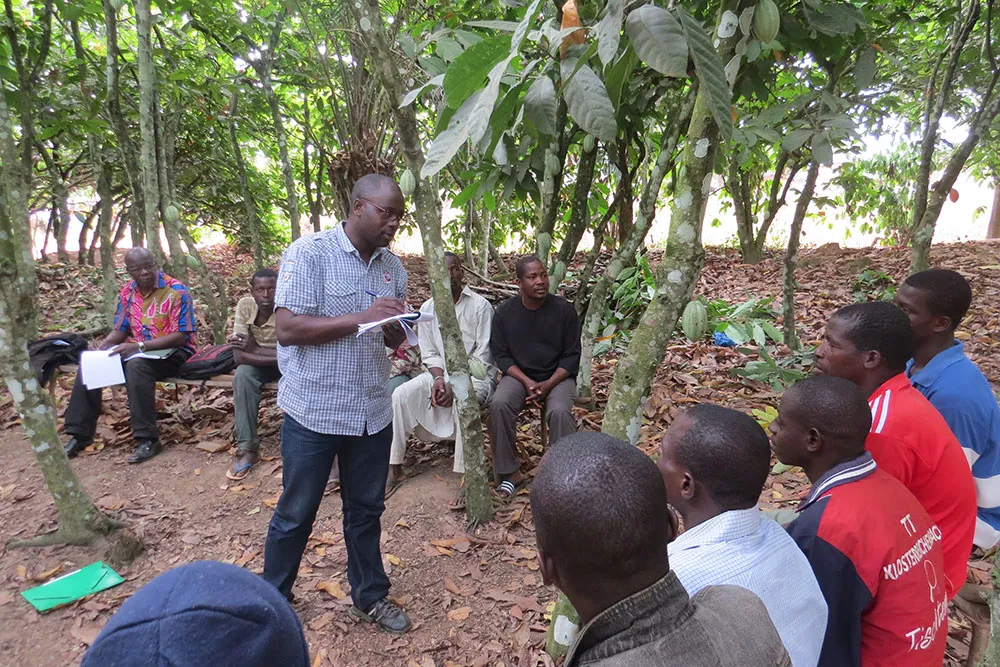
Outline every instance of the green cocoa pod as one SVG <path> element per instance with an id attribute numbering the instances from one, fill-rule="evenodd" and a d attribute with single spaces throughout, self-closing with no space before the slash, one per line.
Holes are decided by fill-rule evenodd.
<path id="1" fill-rule="evenodd" d="M 172 224 L 178 222 L 180 217 L 178 208 L 172 204 L 166 207 L 164 211 L 164 217 L 165 221 Z"/>
<path id="2" fill-rule="evenodd" d="M 779 31 L 780 25 L 780 14 L 777 6 L 773 0 L 759 0 L 753 15 L 753 25 L 754 31 L 759 40 L 765 44 L 773 41 L 776 37 Z"/>
<path id="3" fill-rule="evenodd" d="M 588 153 L 592 152 L 596 146 L 596 142 L 593 136 L 589 134 L 587 134 L 584 139 L 583 144 L 583 150 Z"/>
<path id="4" fill-rule="evenodd" d="M 410 169 L 406 169 L 402 175 L 399 182 L 400 189 L 405 197 L 411 196 L 415 190 L 416 184 L 416 178 Z"/>
<path id="5" fill-rule="evenodd" d="M 553 174 L 558 173 L 561 165 L 556 155 L 551 152 L 546 152 L 545 159 L 545 163 L 546 171 Z"/>
<path id="6" fill-rule="evenodd" d="M 707 308 L 701 301 L 695 300 L 689 303 L 685 308 L 682 315 L 681 327 L 683 332 L 688 339 L 693 342 L 701 339 L 706 335 L 708 328 Z"/>

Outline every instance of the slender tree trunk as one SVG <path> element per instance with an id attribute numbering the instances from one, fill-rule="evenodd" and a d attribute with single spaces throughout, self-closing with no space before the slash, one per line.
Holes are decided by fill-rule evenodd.
<path id="1" fill-rule="evenodd" d="M 545 151 L 543 179 L 540 189 L 539 221 L 536 233 L 536 254 L 547 267 L 549 263 L 549 254 L 552 247 L 555 222 L 558 213 L 568 141 L 564 140 L 568 113 L 566 103 L 560 98 L 557 109 L 556 127 L 559 131 Z"/>
<path id="2" fill-rule="evenodd" d="M 69 207 L 69 193 L 65 178 L 57 170 L 53 175 L 55 192 L 59 210 L 59 219 L 60 223 L 56 229 L 56 243 L 58 260 L 63 263 L 69 263 L 70 260 L 67 249 L 67 244 L 68 234 L 71 218 Z"/>
<path id="3" fill-rule="evenodd" d="M 171 192 L 169 172 L 170 166 L 167 155 L 167 145 L 169 141 L 164 115 L 161 111 L 159 102 L 154 105 L 155 117 L 155 126 L 157 177 L 159 200 L 159 209 L 163 222 L 163 226 L 171 257 L 170 267 L 172 276 L 186 284 L 188 280 L 187 262 L 181 242 L 180 227 L 182 223 L 180 219 L 174 220 L 168 219 L 166 215 L 167 210 L 173 203 L 173 193 Z M 158 93 L 155 99 L 159 99 Z"/>
<path id="4" fill-rule="evenodd" d="M 489 265 L 491 244 L 492 212 L 486 209 L 484 213 L 479 216 L 480 224 L 480 239 L 479 258 L 478 265 L 483 276 L 489 277 Z M 997 191 L 1000 192 L 1000 187 Z"/>
<path id="5" fill-rule="evenodd" d="M 113 208 L 114 200 L 112 188 L 112 171 L 110 166 L 99 153 L 98 147 L 93 153 L 99 157 L 93 162 L 98 171 L 97 191 L 100 198 L 100 209 L 97 233 L 100 239 L 100 252 L 103 295 L 103 307 L 109 329 L 112 325 L 117 305 L 118 289 L 115 272 L 114 243 L 112 239 L 111 228 L 113 217 Z"/>
<path id="6" fill-rule="evenodd" d="M 304 137 L 302 154 L 303 168 L 303 181 L 310 218 L 310 223 L 314 233 L 321 231 L 320 215 L 321 211 L 323 166 L 322 151 L 318 166 L 315 197 L 312 191 L 312 176 L 310 164 L 310 138 L 311 134 L 310 111 L 308 95 L 304 99 Z M 313 138 L 312 149 L 316 150 L 315 142 Z"/>
<path id="7" fill-rule="evenodd" d="M 616 199 L 609 206 L 594 233 L 594 243 L 587 256 L 584 267 L 580 274 L 578 286 L 574 301 L 574 306 L 581 317 L 585 315 L 590 293 L 590 284 L 597 261 L 605 244 L 608 225 L 618 207 Z"/>
<path id="8" fill-rule="evenodd" d="M 133 247 L 140 247 L 143 242 L 143 236 L 139 233 L 146 227 L 145 216 L 145 200 L 143 187 L 141 166 L 137 156 L 137 151 L 121 108 L 120 95 L 120 81 L 118 65 L 118 41 L 117 16 L 110 0 L 102 0 L 104 12 L 106 40 L 105 73 L 106 77 L 106 91 L 105 110 L 112 126 L 124 166 L 125 175 L 132 194 L 133 216 L 131 220 Z"/>
<path id="9" fill-rule="evenodd" d="M 262 268 L 264 262 L 259 219 L 257 215 L 257 206 L 250 189 L 246 166 L 236 131 L 236 103 L 234 99 L 229 125 L 229 133 L 234 155 L 246 217 L 246 228 L 249 238 L 256 268 Z"/>
<path id="10" fill-rule="evenodd" d="M 618 167 L 622 176 L 618 184 L 618 196 L 619 214 L 617 218 L 617 244 L 620 245 L 626 242 L 634 224 L 633 197 L 626 197 L 624 193 L 634 193 L 634 186 L 632 179 L 632 174 L 628 168 L 628 158 L 629 154 L 627 142 L 622 141 L 619 146 Z"/>
<path id="11" fill-rule="evenodd" d="M 92 262 L 89 250 L 89 246 L 88 235 L 94 220 L 99 210 L 100 202 L 92 208 L 84 219 L 81 224 L 81 229 L 78 238 L 78 264 L 82 266 Z"/>
<path id="12" fill-rule="evenodd" d="M 498 248 L 494 244 L 490 243 L 489 246 L 489 252 L 490 256 L 497 268 L 500 278 L 509 278 L 511 274 L 509 269 L 505 263 L 503 256 L 500 253 Z"/>
<path id="13" fill-rule="evenodd" d="M 187 254 L 193 258 L 194 269 L 199 278 L 199 287 L 195 295 L 207 305 L 210 325 L 214 344 L 223 344 L 226 340 L 226 332 L 228 317 L 227 299 L 224 279 L 214 272 L 210 272 L 199 251 L 192 236 L 186 226 L 181 224 L 180 231 L 187 249 Z"/>
<path id="14" fill-rule="evenodd" d="M 720 129 L 711 117 L 708 91 L 700 87 L 695 101 L 682 155 L 682 167 L 672 204 L 671 221 L 665 253 L 655 270 L 656 290 L 633 335 L 627 351 L 617 364 L 602 427 L 603 432 L 633 443 L 638 442 L 643 416 L 643 405 L 653 377 L 662 360 L 680 312 L 690 300 L 704 262 L 704 250 L 700 241 L 705 211 L 710 192 L 710 181 L 720 141 Z M 723 63 L 731 59 L 740 34 L 738 30 L 734 35 L 721 40 L 717 47 Z M 739 4 L 739 0 L 721 0 L 718 17 L 735 11 Z"/>
<path id="15" fill-rule="evenodd" d="M 474 202 L 470 202 L 466 204 L 466 213 L 463 237 L 463 249 L 464 261 L 470 266 L 475 266 L 473 246 L 473 239 L 475 230 L 478 226 L 478 217 Z"/>
<path id="16" fill-rule="evenodd" d="M 1000 73 L 994 73 L 991 83 L 983 95 L 980 107 L 973 121 L 965 140 L 954 148 L 940 178 L 927 196 L 923 212 L 913 229 L 910 273 L 926 270 L 930 265 L 930 248 L 937 221 L 945 201 L 972 152 L 982 137 L 987 135 L 994 120 L 1000 112 L 1000 95 L 997 90 L 1000 79 Z"/>
<path id="17" fill-rule="evenodd" d="M 590 222 L 589 207 L 591 187 L 593 181 L 598 150 L 596 145 L 590 152 L 583 150 L 579 161 L 574 189 L 569 225 L 553 266 L 550 271 L 552 278 L 550 288 L 554 294 L 566 273 L 568 265 L 572 260 L 580 241 Z"/>
<path id="18" fill-rule="evenodd" d="M 582 328 L 581 345 L 582 350 L 580 367 L 577 378 L 578 397 L 592 401 L 592 365 L 595 342 L 600 333 L 608 296 L 614 282 L 623 270 L 634 264 L 635 256 L 647 235 L 655 216 L 657 199 L 665 176 L 672 170 L 675 163 L 675 152 L 683 124 L 693 110 L 696 92 L 692 90 L 681 106 L 671 132 L 663 134 L 660 151 L 650 172 L 640 200 L 638 217 L 625 242 L 619 245 L 604 271 L 593 287 Z M 632 199 L 633 192 L 621 192 L 620 199 Z"/>
<path id="19" fill-rule="evenodd" d="M 60 527 L 55 533 L 18 544 L 23 545 L 66 543 L 86 544 L 98 533 L 106 533 L 118 525 L 98 511 L 75 476 L 58 438 L 55 413 L 47 398 L 47 393 L 36 380 L 29 364 L 26 344 L 37 335 L 36 276 L 34 262 L 31 255 L 30 226 L 27 204 L 30 182 L 30 171 L 26 170 L 18 154 L 6 91 L 0 87 L 0 242 L 0 361 L 5 383 L 12 396 L 26 434 L 58 512 Z M 31 147 L 33 138 L 22 134 L 31 131 L 32 124 L 19 117 L 22 136 Z M 22 95 L 31 95 L 30 88 L 20 90 Z"/>
<path id="20" fill-rule="evenodd" d="M 445 261 L 441 229 L 441 206 L 436 179 L 419 178 L 413 195 L 416 205 L 415 216 L 421 232 L 436 317 L 442 333 L 446 363 L 458 408 L 459 426 L 462 436 L 466 470 L 466 509 L 469 522 L 474 525 L 491 520 L 494 513 L 488 482 L 480 410 L 469 372 L 468 358 L 461 335 L 450 290 L 450 281 Z M 391 100 L 398 135 L 407 166 L 415 175 L 419 175 L 424 162 L 416 116 L 412 105 L 400 109 L 397 102 L 405 90 L 398 63 L 388 40 L 377 0 L 362 0 L 349 5 L 362 34 L 372 49 L 373 63 L 383 87 Z"/>
<path id="21" fill-rule="evenodd" d="M 994 199 L 986 237 L 989 239 L 1000 238 L 1000 179 L 994 183 Z"/>
<path id="22" fill-rule="evenodd" d="M 802 347 L 795 328 L 795 306 L 794 297 L 798 285 L 795 275 L 802 228 L 805 217 L 814 194 L 820 164 L 814 160 L 810 163 L 805 181 L 797 202 L 790 230 L 788 243 L 784 259 L 783 274 L 783 334 L 785 343 L 791 350 L 797 350 Z"/>
<path id="23" fill-rule="evenodd" d="M 160 238 L 159 191 L 156 140 L 156 74 L 152 50 L 150 0 L 135 0 L 134 5 L 136 17 L 138 46 L 137 58 L 140 93 L 139 122 L 141 141 L 141 170 L 144 195 L 144 219 L 146 238 L 148 248 L 161 266 L 166 265 L 166 260 Z"/>

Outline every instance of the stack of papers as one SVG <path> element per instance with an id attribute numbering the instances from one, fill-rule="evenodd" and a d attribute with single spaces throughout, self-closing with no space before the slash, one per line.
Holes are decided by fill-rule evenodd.
<path id="1" fill-rule="evenodd" d="M 419 342 L 418 336 L 411 325 L 422 322 L 429 322 L 434 320 L 435 316 L 431 314 L 419 312 L 409 312 L 376 321 L 359 325 L 357 335 L 359 338 L 362 334 L 379 329 L 383 326 L 397 321 L 403 328 L 406 334 L 407 342 L 412 346 L 417 346 Z"/>
<path id="2" fill-rule="evenodd" d="M 123 367 L 120 355 L 111 353 L 105 350 L 99 351 L 85 351 L 80 354 L 80 366 L 81 378 L 85 386 L 89 389 L 96 389 L 109 386 L 124 384 L 125 380 Z"/>

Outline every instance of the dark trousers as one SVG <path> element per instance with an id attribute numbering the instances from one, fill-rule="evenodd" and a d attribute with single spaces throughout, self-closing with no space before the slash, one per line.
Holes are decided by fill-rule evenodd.
<path id="1" fill-rule="evenodd" d="M 516 429 L 518 416 L 523 407 L 527 397 L 527 392 L 521 382 L 508 374 L 501 378 L 490 404 L 491 425 L 492 429 L 491 438 L 494 460 L 494 471 L 497 476 L 506 476 L 519 472 L 519 462 L 516 449 Z M 549 442 L 554 443 L 564 436 L 574 433 L 576 429 L 576 423 L 572 413 L 573 400 L 576 390 L 575 379 L 568 378 L 559 383 L 550 391 L 545 400 L 547 425 L 551 434 Z"/>
<path id="2" fill-rule="evenodd" d="M 286 414 L 281 431 L 281 448 L 283 463 L 283 491 L 270 522 L 266 540 L 263 578 L 285 595 L 289 596 L 331 472 L 334 456 L 338 457 L 343 511 L 343 528 L 348 557 L 348 578 L 354 605 L 366 612 L 389 592 L 390 583 L 383 567 L 380 548 L 381 523 L 392 433 L 391 424 L 378 433 L 359 436 L 346 436 L 317 433 L 303 426 Z"/>
<path id="3" fill-rule="evenodd" d="M 158 440 L 158 430 L 156 423 L 155 388 L 157 381 L 175 375 L 189 355 L 180 350 L 163 359 L 153 359 L 137 358 L 124 363 L 124 369 L 133 435 L 138 440 Z M 79 369 L 65 414 L 64 432 L 81 440 L 88 441 L 93 439 L 102 409 L 102 389 L 88 390 L 82 381 Z"/>

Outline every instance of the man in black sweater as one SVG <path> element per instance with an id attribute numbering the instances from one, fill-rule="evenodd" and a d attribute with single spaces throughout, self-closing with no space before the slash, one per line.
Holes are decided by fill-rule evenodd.
<path id="1" fill-rule="evenodd" d="M 572 407 L 581 351 L 579 320 L 574 306 L 561 297 L 549 293 L 549 279 L 545 266 L 537 256 L 532 255 L 520 258 L 515 267 L 520 294 L 500 304 L 493 318 L 490 346 L 495 362 L 503 374 L 491 402 L 492 442 L 495 474 L 501 480 L 496 492 L 503 497 L 511 497 L 522 482 L 516 450 L 516 428 L 517 418 L 526 401 L 537 406 L 545 403 L 547 421 L 553 443 L 576 430 Z"/>

